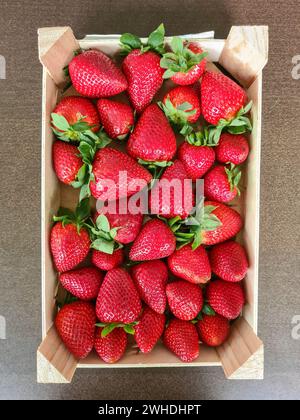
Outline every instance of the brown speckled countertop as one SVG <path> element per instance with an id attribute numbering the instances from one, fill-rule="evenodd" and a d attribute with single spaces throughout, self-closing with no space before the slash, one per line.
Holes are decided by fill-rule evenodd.
<path id="1" fill-rule="evenodd" d="M 7 66 L 6 80 L 0 80 L 1 177 L 2 181 L 0 230 L 1 234 L 0 261 L 1 272 L 0 285 L 0 315 L 5 316 L 7 324 L 7 340 L 0 340 L 0 399 L 51 399 L 152 399 L 258 399 L 287 398 L 300 399 L 300 340 L 293 340 L 291 334 L 293 317 L 300 314 L 299 242 L 295 231 L 299 229 L 299 189 L 300 81 L 292 78 L 292 57 L 300 54 L 300 10 L 298 1 L 198 0 L 135 1 L 131 0 L 99 1 L 12 1 L 0 3 L 0 54 L 6 58 Z M 134 369 L 78 370 L 71 385 L 36 385 L 36 363 L 35 352 L 41 338 L 40 286 L 40 184 L 41 67 L 37 59 L 37 27 L 70 25 L 78 38 L 90 33 L 121 33 L 129 30 L 145 36 L 162 21 L 166 24 L 168 34 L 201 32 L 214 29 L 218 38 L 225 38 L 232 25 L 269 25 L 270 35 L 269 63 L 264 72 L 261 207 L 259 312 L 259 335 L 265 343 L 265 380 L 260 382 L 252 381 L 226 381 L 221 368 Z"/>

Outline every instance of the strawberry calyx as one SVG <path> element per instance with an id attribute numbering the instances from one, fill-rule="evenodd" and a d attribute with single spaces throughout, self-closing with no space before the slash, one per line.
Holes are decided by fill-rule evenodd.
<path id="1" fill-rule="evenodd" d="M 97 218 L 95 224 L 91 218 L 87 225 L 90 235 L 92 241 L 91 248 L 95 249 L 102 252 L 112 255 L 115 250 L 122 248 L 122 245 L 118 243 L 115 239 L 119 227 L 111 228 L 110 224 L 107 218 L 104 214 L 100 214 Z"/>
<path id="2" fill-rule="evenodd" d="M 164 79 L 169 79 L 177 73 L 186 73 L 190 71 L 193 67 L 201 62 L 209 53 L 205 52 L 198 54 L 192 52 L 184 42 L 182 38 L 178 37 L 173 37 L 171 43 L 171 51 L 164 54 L 161 60 L 160 65 L 163 69 L 166 69 L 163 76 Z"/>
<path id="3" fill-rule="evenodd" d="M 138 321 L 133 321 L 135 322 L 127 323 L 129 324 L 115 322 L 111 323 L 96 323 L 95 325 L 98 327 L 102 327 L 101 336 L 103 338 L 110 334 L 115 328 L 123 328 L 126 333 L 131 335 L 135 335 L 135 331 L 134 327 L 140 322 Z"/>
<path id="4" fill-rule="evenodd" d="M 175 125 L 181 127 L 180 134 L 185 135 L 191 133 L 193 129 L 191 124 L 188 122 L 188 118 L 195 115 L 196 111 L 193 107 L 189 102 L 184 102 L 179 105 L 174 106 L 171 100 L 170 100 L 168 96 L 164 103 L 160 101 L 158 104 L 163 111 L 170 122 Z"/>
<path id="5" fill-rule="evenodd" d="M 77 231 L 79 235 L 81 228 L 86 227 L 86 222 L 90 216 L 90 206 L 89 199 L 87 198 L 81 201 L 80 201 L 76 208 L 74 212 L 69 209 L 65 208 L 59 208 L 57 215 L 53 216 L 53 221 L 62 223 L 63 227 L 68 224 L 73 224 L 77 226 Z"/>
<path id="6" fill-rule="evenodd" d="M 139 49 L 143 53 L 151 50 L 161 55 L 163 55 L 165 51 L 164 47 L 164 43 L 165 29 L 163 24 L 160 24 L 157 29 L 156 29 L 150 34 L 148 38 L 147 43 L 143 43 L 141 39 L 137 36 L 133 34 L 129 33 L 125 33 L 121 36 L 120 41 L 122 49 L 122 54 L 127 54 L 134 50 Z"/>
<path id="7" fill-rule="evenodd" d="M 242 173 L 239 167 L 240 166 L 237 166 L 232 163 L 231 162 L 229 167 L 225 167 L 225 171 L 227 175 L 229 184 L 230 184 L 230 189 L 232 192 L 235 188 L 236 190 L 238 195 L 240 195 L 240 190 L 238 186 L 239 183 L 241 178 Z"/>
<path id="8" fill-rule="evenodd" d="M 56 113 L 51 113 L 51 119 L 52 129 L 54 133 L 60 140 L 68 142 L 71 141 L 76 142 L 80 142 L 81 140 L 92 139 L 96 141 L 98 140 L 98 135 L 91 130 L 97 125 L 92 125 L 84 121 L 87 117 L 81 115 L 78 119 L 74 124 L 70 124 L 64 116 Z"/>
<path id="9" fill-rule="evenodd" d="M 174 162 L 170 161 L 147 161 L 142 159 L 138 159 L 138 163 L 146 167 L 152 175 L 153 178 L 150 184 L 149 190 L 153 187 L 155 181 L 160 178 L 166 167 L 172 166 Z"/>
<path id="10" fill-rule="evenodd" d="M 216 126 L 210 124 L 210 135 L 214 140 L 218 144 L 220 136 L 223 131 L 226 131 L 232 134 L 242 134 L 248 131 L 251 132 L 252 130 L 252 125 L 250 119 L 246 115 L 248 114 L 252 107 L 253 102 L 251 100 L 246 106 L 241 108 L 237 113 L 235 117 L 229 120 L 225 119 L 220 119 Z"/>
<path id="11" fill-rule="evenodd" d="M 210 127 L 204 127 L 202 130 L 198 131 L 194 131 L 188 134 L 185 138 L 185 139 L 190 145 L 197 146 L 217 146 L 218 142 L 216 141 L 209 128 Z"/>
<path id="12" fill-rule="evenodd" d="M 210 316 L 216 316 L 216 313 L 210 305 L 206 302 L 205 302 L 201 310 L 197 316 L 191 321 L 194 325 L 203 319 L 203 314 Z"/>

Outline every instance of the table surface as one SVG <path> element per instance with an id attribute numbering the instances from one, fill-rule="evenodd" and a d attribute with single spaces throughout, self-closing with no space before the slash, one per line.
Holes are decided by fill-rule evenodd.
<path id="1" fill-rule="evenodd" d="M 2 1 L 0 7 L 0 54 L 6 58 L 7 68 L 6 80 L 0 80 L 1 140 L 1 168 L 2 189 L 0 229 L 1 233 L 0 262 L 1 267 L 0 300 L 0 315 L 5 316 L 7 324 L 7 339 L 0 341 L 0 399 L 195 399 L 300 399 L 300 341 L 291 339 L 292 320 L 295 315 L 300 315 L 299 242 L 296 231 L 299 226 L 299 185 L 296 178 L 299 174 L 298 145 L 300 134 L 300 81 L 292 78 L 292 57 L 300 53 L 300 10 L 298 1 L 247 1 L 243 0 L 215 1 L 172 0 L 158 1 L 83 1 L 78 0 L 54 2 L 42 0 L 41 1 Z M 163 20 L 169 34 L 194 33 L 214 29 L 217 39 L 226 37 L 232 25 L 270 25 L 270 47 L 269 62 L 264 72 L 263 129 L 261 177 L 261 212 L 259 314 L 259 335 L 265 343 L 265 381 L 226 381 L 221 368 L 190 368 L 78 370 L 71 385 L 37 385 L 36 380 L 36 349 L 41 339 L 40 288 L 40 199 L 41 67 L 38 60 L 37 43 L 37 27 L 70 25 L 78 38 L 90 33 L 119 33 L 131 31 L 145 36 Z"/>

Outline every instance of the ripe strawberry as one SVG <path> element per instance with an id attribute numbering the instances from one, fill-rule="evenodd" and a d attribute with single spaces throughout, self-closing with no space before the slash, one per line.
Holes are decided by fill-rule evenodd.
<path id="1" fill-rule="evenodd" d="M 55 141 L 53 144 L 52 153 L 52 157 L 54 169 L 57 176 L 59 180 L 65 184 L 70 185 L 76 181 L 77 176 L 78 172 L 82 166 L 83 162 L 79 155 L 78 148 L 74 145 L 69 144 L 62 141 Z"/>
<path id="2" fill-rule="evenodd" d="M 94 197 L 103 201 L 109 200 L 107 201 L 116 200 L 124 197 L 128 197 L 139 191 L 152 180 L 151 174 L 129 156 L 117 150 L 109 148 L 97 150 L 93 164 L 93 172 L 95 180 L 90 183 L 91 192 Z M 145 185 L 140 185 L 142 180 Z M 127 176 L 123 176 L 125 172 Z M 115 188 L 111 188 L 113 184 Z"/>
<path id="3" fill-rule="evenodd" d="M 207 200 L 212 200 L 217 201 L 225 203 L 232 201 L 240 192 L 238 186 L 241 176 L 241 172 L 239 168 L 233 165 L 229 168 L 222 165 L 217 165 L 207 173 L 204 178 L 204 194 Z"/>
<path id="4" fill-rule="evenodd" d="M 178 158 L 183 164 L 188 177 L 194 181 L 203 177 L 204 174 L 210 169 L 213 164 L 215 160 L 215 153 L 213 148 L 209 146 L 203 145 L 194 145 L 187 142 L 183 142 L 180 146 L 178 150 Z"/>
<path id="5" fill-rule="evenodd" d="M 94 98 L 114 96 L 127 89 L 127 82 L 125 77 L 121 71 L 111 59 L 100 50 L 91 50 L 85 51 L 73 58 L 69 65 L 69 74 L 74 87 L 78 92 L 84 96 Z"/>
<path id="6" fill-rule="evenodd" d="M 249 266 L 245 250 L 243 246 L 238 243 L 234 241 L 228 241 L 217 245 L 211 248 L 209 255 L 212 271 L 219 277 L 224 280 L 232 282 L 236 282 L 240 281 L 246 276 L 247 270 Z"/>
<path id="7" fill-rule="evenodd" d="M 175 276 L 182 278 L 190 283 L 201 284 L 207 283 L 211 277 L 211 270 L 209 261 L 205 248 L 199 245 L 194 251 L 191 244 L 187 244 L 181 248 L 176 250 L 173 254 L 168 257 L 168 264 L 169 268 Z"/>
<path id="8" fill-rule="evenodd" d="M 77 141 L 81 140 L 83 135 L 89 135 L 91 131 L 92 134 L 98 131 L 100 127 L 99 115 L 95 106 L 89 99 L 76 96 L 70 96 L 62 98 L 51 114 L 53 130 L 57 137 L 63 140 L 69 141 L 70 140 Z"/>
<path id="9" fill-rule="evenodd" d="M 106 275 L 101 286 L 97 300 L 96 309 L 97 316 L 101 322 L 107 322 L 130 323 L 137 319 L 141 311 L 141 302 L 130 275 L 123 269 L 116 268 L 109 271 Z"/>
<path id="10" fill-rule="evenodd" d="M 134 337 L 137 344 L 142 353 L 149 353 L 157 343 L 163 333 L 165 324 L 165 314 L 159 314 L 148 307 L 146 307 L 143 312 L 138 323 L 134 328 L 135 329 L 135 333 Z"/>
<path id="11" fill-rule="evenodd" d="M 60 274 L 59 277 L 60 282 L 65 289 L 75 296 L 82 300 L 89 300 L 96 299 L 103 279 L 103 275 L 100 271 L 93 267 L 86 267 L 77 269 Z"/>
<path id="12" fill-rule="evenodd" d="M 176 84 L 181 85 L 189 85 L 193 84 L 199 80 L 205 70 L 206 62 L 205 56 L 206 56 L 199 44 L 195 42 L 188 42 L 184 43 L 182 39 L 178 37 L 173 37 L 171 44 L 172 53 L 168 52 L 163 55 L 160 64 L 162 68 L 166 69 L 166 70 L 163 76 L 165 80 L 169 78 Z"/>
<path id="13" fill-rule="evenodd" d="M 202 308 L 203 304 L 203 298 L 201 289 L 198 285 L 189 283 L 183 280 L 179 280 L 168 284 L 166 288 L 166 292 L 169 306 L 171 311 L 175 317 L 182 320 L 187 321 L 194 319 L 198 315 Z"/>
<path id="14" fill-rule="evenodd" d="M 95 345 L 95 349 L 97 353 L 102 360 L 107 363 L 114 363 L 118 361 L 123 355 L 126 349 L 127 343 L 127 335 L 123 328 L 115 328 L 114 330 L 104 337 L 100 336 L 103 328 L 96 328 Z"/>
<path id="15" fill-rule="evenodd" d="M 111 254 L 105 252 L 94 249 L 93 248 L 92 255 L 92 263 L 101 270 L 106 271 L 108 271 L 120 266 L 123 263 L 124 259 L 124 252 L 123 248 L 121 248 L 116 250 Z"/>
<path id="16" fill-rule="evenodd" d="M 128 83 L 128 92 L 131 103 L 138 113 L 141 113 L 151 102 L 153 98 L 162 85 L 163 81 L 163 70 L 160 66 L 160 54 L 163 50 L 164 34 L 164 26 L 160 25 L 153 33 L 149 35 L 148 41 L 146 46 L 143 46 L 142 42 L 137 36 L 127 33 L 122 35 L 120 40 L 127 55 L 123 62 L 122 68 L 127 79 Z"/>
<path id="17" fill-rule="evenodd" d="M 178 216 L 184 220 L 192 211 L 194 203 L 193 190 L 192 182 L 189 180 L 183 165 L 181 161 L 175 160 L 171 166 L 167 167 L 160 179 L 160 182 L 155 184 L 150 193 L 150 201 L 151 213 L 159 215 L 169 219 Z"/>
<path id="18" fill-rule="evenodd" d="M 229 334 L 230 330 L 230 325 L 227 319 L 217 314 L 214 316 L 205 315 L 205 313 L 196 325 L 200 339 L 204 343 L 209 346 L 215 347 L 219 346 L 225 342 Z"/>
<path id="19" fill-rule="evenodd" d="M 199 354 L 199 347 L 197 330 L 195 326 L 190 322 L 177 319 L 172 319 L 166 329 L 164 334 L 163 341 L 166 347 L 171 351 L 179 358 L 184 362 L 191 362 L 198 358 Z"/>
<path id="20" fill-rule="evenodd" d="M 147 261 L 136 265 L 132 267 L 131 272 L 133 280 L 141 298 L 151 309 L 160 314 L 164 313 L 166 306 L 166 285 L 168 277 L 168 270 L 164 262 L 160 260 L 156 260 L 152 261 Z"/>
<path id="21" fill-rule="evenodd" d="M 127 104 L 107 99 L 101 99 L 97 101 L 97 106 L 100 117 L 101 122 L 104 128 L 110 138 L 122 140 L 127 136 L 134 124 L 134 116 L 132 108 Z"/>
<path id="22" fill-rule="evenodd" d="M 240 283 L 232 283 L 218 279 L 218 280 L 211 282 L 208 286 L 206 290 L 206 297 L 209 304 L 214 311 L 220 315 L 230 320 L 237 318 L 241 312 L 242 309 L 245 302 L 244 292 Z"/>
<path id="23" fill-rule="evenodd" d="M 58 222 L 53 227 L 50 234 L 50 246 L 54 262 L 56 267 L 59 272 L 63 272 L 68 271 L 74 268 L 85 259 L 89 251 L 91 242 L 88 231 L 83 226 L 84 222 L 89 216 L 89 206 L 87 198 L 79 204 L 74 214 L 70 211 L 65 215 L 54 216 L 54 221 Z"/>
<path id="24" fill-rule="evenodd" d="M 94 306 L 90 302 L 77 301 L 66 305 L 58 312 L 55 320 L 55 324 L 57 331 L 65 345 L 74 356 L 79 359 L 85 358 L 91 351 L 94 345 L 94 340 L 96 317 Z"/>
<path id="25" fill-rule="evenodd" d="M 166 115 L 171 122 L 182 127 L 189 123 L 195 123 L 198 119 L 201 113 L 200 103 L 199 98 L 193 87 L 187 86 L 179 86 L 172 89 L 165 95 L 163 100 L 162 107 Z"/>
<path id="26" fill-rule="evenodd" d="M 176 137 L 169 123 L 162 110 L 155 104 L 150 104 L 145 110 L 141 116 L 128 140 L 127 147 L 127 152 L 133 157 L 147 162 L 168 161 L 172 159 L 176 152 Z"/>
<path id="27" fill-rule="evenodd" d="M 209 124 L 218 125 L 221 121 L 219 120 L 227 120 L 224 122 L 229 122 L 240 116 L 238 111 L 242 110 L 247 100 L 247 96 L 244 90 L 236 83 L 228 77 L 221 73 L 207 72 L 206 71 L 203 76 L 201 86 L 201 96 L 202 112 L 205 119 Z M 246 130 L 238 132 L 241 133 Z M 246 112 L 242 112 L 243 115 Z"/>
<path id="28" fill-rule="evenodd" d="M 129 258 L 133 261 L 142 261 L 160 259 L 164 258 L 170 255 L 174 252 L 176 245 L 176 240 L 174 235 L 170 228 L 162 221 L 158 219 L 151 219 L 144 225 L 141 231 L 135 240 L 133 244 L 129 254 Z"/>
<path id="29" fill-rule="evenodd" d="M 246 137 L 242 135 L 235 135 L 228 133 L 223 133 L 220 137 L 218 145 L 215 149 L 216 155 L 216 159 L 221 163 L 231 163 L 237 165 L 241 164 L 247 159 L 249 152 L 249 147 L 248 142 Z"/>

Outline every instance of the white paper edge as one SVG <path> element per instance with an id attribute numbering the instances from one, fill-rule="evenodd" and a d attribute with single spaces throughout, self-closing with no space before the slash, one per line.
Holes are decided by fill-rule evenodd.
<path id="1" fill-rule="evenodd" d="M 107 34 L 103 35 L 95 34 L 89 34 L 84 37 L 83 40 L 86 41 L 100 40 L 103 39 L 103 40 L 108 39 L 118 39 L 122 36 L 119 34 Z M 209 31 L 200 33 L 194 34 L 175 35 L 182 38 L 197 39 L 213 39 L 214 37 L 214 31 Z M 169 36 L 165 38 L 170 38 L 173 36 Z M 141 38 L 144 39 L 148 39 L 146 38 Z"/>

